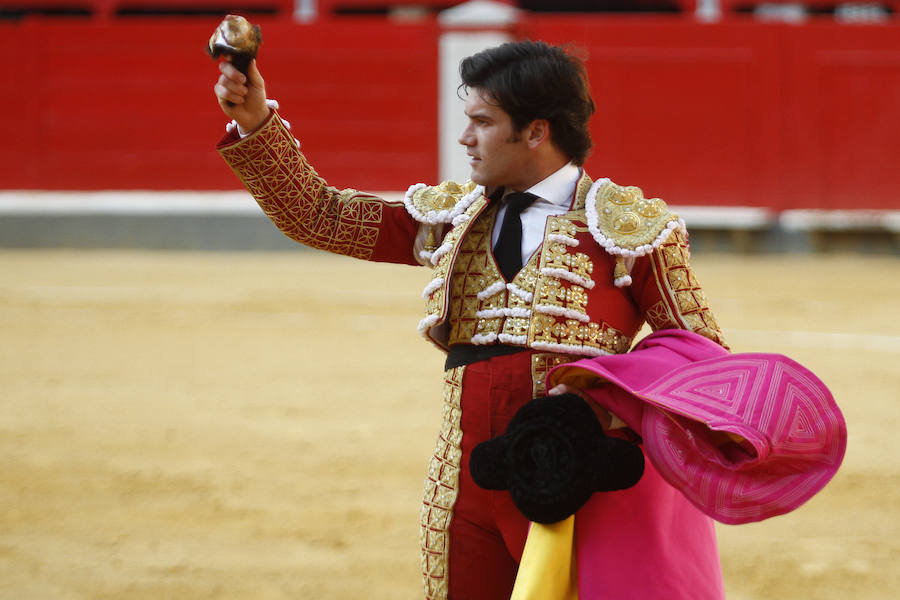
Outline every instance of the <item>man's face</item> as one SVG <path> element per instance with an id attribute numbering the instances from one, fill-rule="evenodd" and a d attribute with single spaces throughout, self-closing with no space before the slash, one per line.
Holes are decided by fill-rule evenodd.
<path id="1" fill-rule="evenodd" d="M 528 146 L 522 135 L 515 130 L 510 116 L 479 89 L 470 89 L 465 106 L 465 113 L 468 118 L 468 123 L 458 141 L 466 147 L 470 160 L 472 181 L 488 188 L 503 186 L 509 189 L 522 191 L 528 187 L 527 183 Z"/>

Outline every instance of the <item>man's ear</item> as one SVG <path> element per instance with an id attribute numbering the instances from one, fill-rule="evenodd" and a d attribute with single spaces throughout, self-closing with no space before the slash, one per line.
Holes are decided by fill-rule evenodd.
<path id="1" fill-rule="evenodd" d="M 530 148 L 535 148 L 545 141 L 550 139 L 550 129 L 549 122 L 545 119 L 536 119 L 529 124 L 526 128 L 526 140 Z"/>

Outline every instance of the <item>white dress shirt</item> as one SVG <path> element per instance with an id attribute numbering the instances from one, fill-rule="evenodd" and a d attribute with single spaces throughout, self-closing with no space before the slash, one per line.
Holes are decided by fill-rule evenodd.
<path id="1" fill-rule="evenodd" d="M 525 191 L 533 194 L 539 197 L 520 215 L 522 224 L 522 265 L 526 264 L 543 240 L 547 217 L 562 214 L 569 210 L 573 201 L 576 187 L 581 174 L 581 169 L 573 163 L 569 163 Z M 496 245 L 506 209 L 504 204 L 498 212 L 492 235 L 492 247 Z"/>

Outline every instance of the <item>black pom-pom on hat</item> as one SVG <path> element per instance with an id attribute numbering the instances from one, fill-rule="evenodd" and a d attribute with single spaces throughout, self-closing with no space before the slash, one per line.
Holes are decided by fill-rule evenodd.
<path id="1" fill-rule="evenodd" d="M 503 435 L 479 444 L 473 449 L 469 466 L 473 481 L 484 489 L 509 491 L 514 504 L 531 521 L 548 524 L 563 520 L 583 506 L 594 492 L 621 490 L 635 485 L 643 475 L 644 463 L 643 451 L 635 444 L 625 440 L 606 436 L 591 407 L 575 393 L 533 399 L 516 413 Z"/>

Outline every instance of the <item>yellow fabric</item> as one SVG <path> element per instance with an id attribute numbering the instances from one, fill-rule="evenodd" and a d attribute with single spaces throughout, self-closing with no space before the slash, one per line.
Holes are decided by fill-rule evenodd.
<path id="1" fill-rule="evenodd" d="M 578 600 L 574 529 L 574 514 L 565 520 L 549 525 L 533 523 L 529 531 L 514 588 L 510 600 Z"/>

